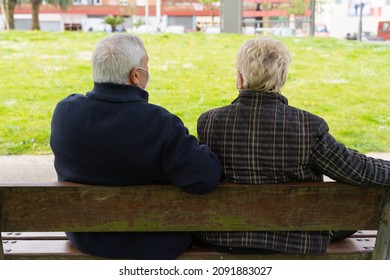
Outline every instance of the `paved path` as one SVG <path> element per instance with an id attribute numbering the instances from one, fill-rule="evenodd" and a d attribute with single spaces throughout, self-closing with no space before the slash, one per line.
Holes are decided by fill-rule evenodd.
<path id="1" fill-rule="evenodd" d="M 54 159 L 53 155 L 38 156 L 30 155 L 21 155 L 19 156 L 0 156 L 0 182 L 24 182 L 22 181 L 38 182 L 57 181 L 56 173 L 54 167 Z"/>
<path id="2" fill-rule="evenodd" d="M 20 156 L 0 156 L 0 182 L 21 182 L 25 181 L 36 182 L 42 182 L 55 181 L 57 180 L 56 173 L 54 169 L 54 157 L 51 155 L 40 156 L 26 155 L 22 155 Z M 390 160 L 390 153 L 368 153 L 367 155 L 374 157 Z"/>

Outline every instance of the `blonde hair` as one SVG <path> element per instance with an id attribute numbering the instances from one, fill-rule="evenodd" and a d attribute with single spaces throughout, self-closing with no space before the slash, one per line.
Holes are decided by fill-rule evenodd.
<path id="1" fill-rule="evenodd" d="M 291 61 L 291 56 L 288 50 L 282 43 L 270 38 L 264 37 L 260 37 L 246 41 L 240 48 L 237 55 L 236 64 L 237 69 L 243 77 L 243 89 L 260 90 L 270 92 L 279 92 L 286 82 L 288 69 Z"/>

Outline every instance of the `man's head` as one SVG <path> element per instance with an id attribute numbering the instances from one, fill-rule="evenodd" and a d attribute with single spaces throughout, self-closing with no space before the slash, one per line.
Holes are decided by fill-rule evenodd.
<path id="1" fill-rule="evenodd" d="M 260 37 L 246 41 L 240 48 L 238 52 L 236 61 L 237 75 L 237 79 L 236 84 L 239 89 L 245 89 L 258 90 L 270 92 L 279 92 L 285 83 L 287 78 L 287 74 L 291 59 L 290 53 L 282 43 L 272 39 L 264 37 Z"/>
<path id="2" fill-rule="evenodd" d="M 148 66 L 148 59 L 149 59 L 142 40 L 136 36 L 129 34 L 115 34 L 106 37 L 97 43 L 92 55 L 92 61 L 93 77 L 95 82 L 100 83 L 129 84 L 138 86 L 144 89 L 147 85 L 149 79 Z"/>

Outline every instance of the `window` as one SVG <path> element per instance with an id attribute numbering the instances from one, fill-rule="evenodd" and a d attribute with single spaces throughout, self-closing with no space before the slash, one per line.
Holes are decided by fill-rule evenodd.
<path id="1" fill-rule="evenodd" d="M 72 1 L 73 5 L 88 5 L 90 4 L 88 0 L 74 0 Z"/>
<path id="2" fill-rule="evenodd" d="M 390 29 L 389 31 L 390 23 L 388 22 L 384 22 L 382 26 L 382 31 L 385 32 L 390 31 Z"/>
<path id="3" fill-rule="evenodd" d="M 93 0 L 93 4 L 96 5 L 102 5 L 102 0 Z"/>
<path id="4" fill-rule="evenodd" d="M 70 24 L 66 23 L 64 25 L 64 29 L 67 31 L 77 31 L 82 30 L 82 28 L 81 24 L 69 23 Z"/>

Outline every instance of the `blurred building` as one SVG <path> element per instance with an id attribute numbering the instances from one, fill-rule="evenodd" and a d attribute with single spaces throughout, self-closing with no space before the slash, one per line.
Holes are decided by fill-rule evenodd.
<path id="1" fill-rule="evenodd" d="M 109 31 L 111 28 L 103 23 L 103 17 L 109 15 L 123 16 L 127 21 L 119 28 L 126 29 L 133 29 L 145 24 L 157 27 L 163 29 L 170 25 L 180 25 L 185 26 L 186 30 L 193 31 L 201 25 L 206 26 L 219 24 L 219 3 L 212 5 L 203 5 L 197 0 L 90 0 L 73 0 L 73 4 L 68 6 L 65 11 L 61 10 L 59 6 L 48 4 L 44 1 L 40 8 L 39 18 L 41 31 L 50 31 L 79 30 L 88 31 Z M 31 4 L 22 4 L 15 7 L 15 29 L 29 30 L 31 28 L 32 14 Z"/>
<path id="2" fill-rule="evenodd" d="M 357 33 L 359 29 L 360 11 L 362 7 L 362 31 L 377 34 L 378 24 L 381 21 L 390 21 L 390 0 L 334 0 L 330 1 L 324 1 L 319 5 L 317 5 L 318 10 L 317 11 L 316 22 L 325 24 L 328 28 L 331 37 L 341 38 L 345 38 L 347 34 L 353 35 Z"/>
<path id="3" fill-rule="evenodd" d="M 277 35 L 283 35 L 290 36 L 298 34 L 306 35 L 310 35 L 311 21 L 312 19 L 311 0 L 242 0 L 242 32 L 246 34 L 261 33 L 271 33 Z"/>
<path id="4" fill-rule="evenodd" d="M 362 30 L 377 34 L 378 21 L 390 21 L 390 0 L 225 0 L 212 4 L 202 4 L 197 0 L 73 0 L 73 4 L 68 6 L 67 11 L 62 11 L 59 6 L 50 5 L 43 0 L 39 16 L 41 30 L 48 31 L 80 30 L 87 31 L 109 31 L 110 27 L 102 22 L 105 15 L 117 15 L 126 18 L 125 23 L 118 28 L 133 31 L 140 29 L 150 31 L 157 30 L 163 31 L 169 26 L 181 26 L 186 31 L 205 31 L 209 30 L 240 33 L 249 34 L 264 34 L 271 33 L 275 35 L 292 36 L 305 36 L 311 34 L 319 36 L 346 37 L 346 33 L 353 34 L 358 32 L 360 7 L 362 7 Z M 15 28 L 27 30 L 31 28 L 31 4 L 22 4 L 15 7 Z"/>

